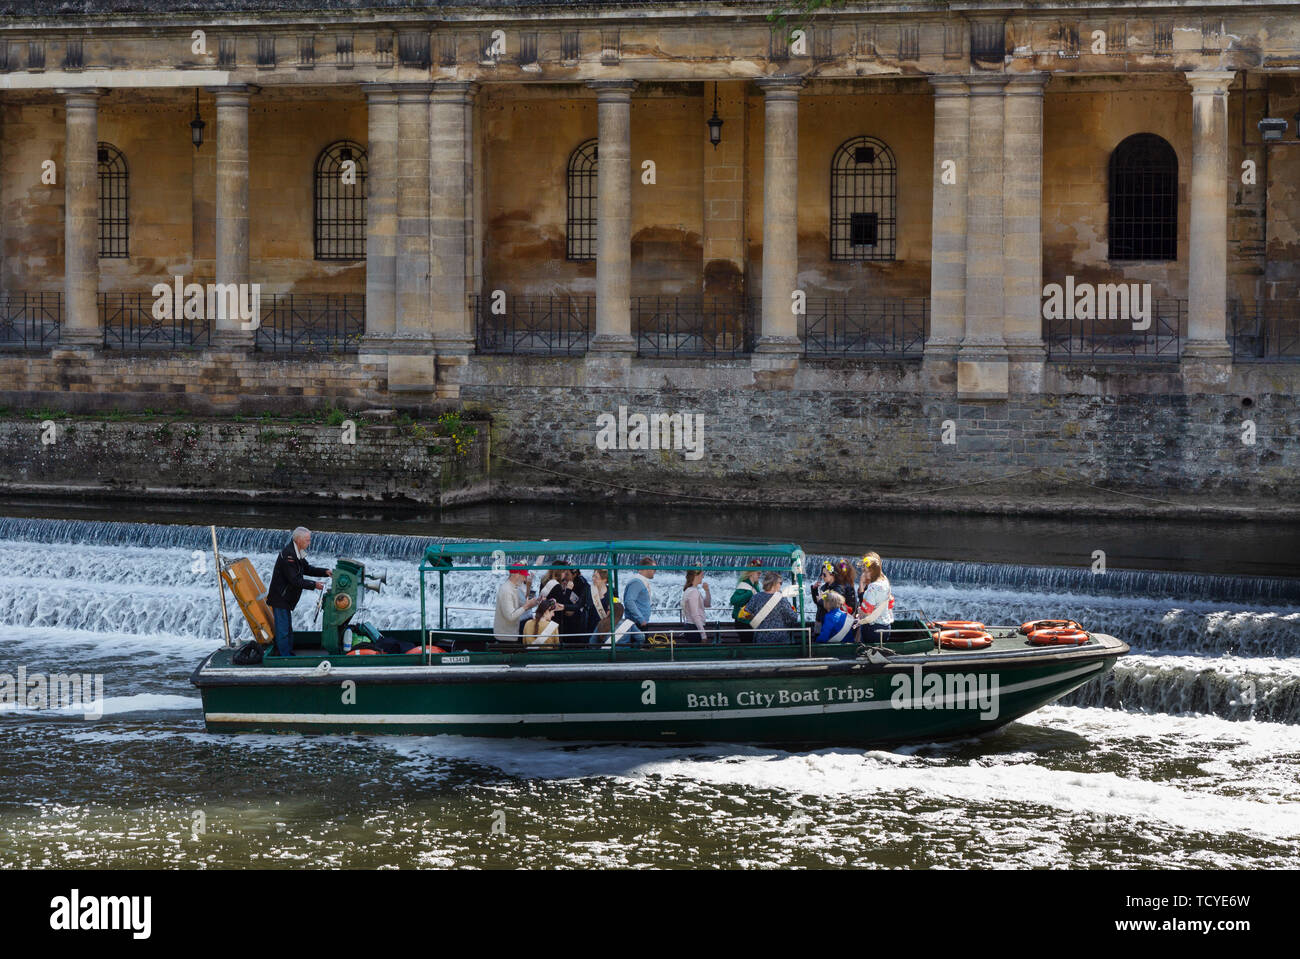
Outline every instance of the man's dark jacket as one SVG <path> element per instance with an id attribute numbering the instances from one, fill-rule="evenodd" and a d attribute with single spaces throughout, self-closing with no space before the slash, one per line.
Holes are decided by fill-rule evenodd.
<path id="1" fill-rule="evenodd" d="M 277 558 L 267 596 L 267 602 L 270 607 L 291 610 L 295 608 L 304 589 L 314 588 L 312 583 L 303 578 L 307 575 L 322 577 L 330 575 L 328 570 L 310 565 L 305 560 L 299 560 L 292 540 L 280 553 Z"/>

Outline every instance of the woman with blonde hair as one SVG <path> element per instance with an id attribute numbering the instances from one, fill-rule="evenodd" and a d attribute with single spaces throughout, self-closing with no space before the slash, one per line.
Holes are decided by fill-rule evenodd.
<path id="1" fill-rule="evenodd" d="M 880 556 L 874 552 L 867 552 L 862 559 L 863 572 L 859 584 L 858 592 L 861 599 L 857 619 L 861 627 L 860 641 L 865 644 L 881 641 L 892 625 L 894 600 L 888 578 L 884 574 Z"/>

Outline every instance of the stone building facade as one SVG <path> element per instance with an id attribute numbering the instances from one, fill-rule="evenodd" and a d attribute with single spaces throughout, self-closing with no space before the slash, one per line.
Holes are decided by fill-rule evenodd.
<path id="1" fill-rule="evenodd" d="M 847 3 L 781 27 L 765 2 L 537 3 L 508 0 L 427 5 L 399 2 L 90 0 L 66 5 L 0 0 L 0 397 L 105 406 L 165 394 L 202 409 L 233 409 L 283 397 L 297 403 L 472 404 L 522 434 L 545 424 L 511 405 L 522 390 L 542 404 L 688 388 L 707 406 L 711 389 L 780 408 L 782 391 L 843 402 L 895 392 L 908 404 L 1006 404 L 1023 410 L 1161 393 L 1189 399 L 1167 429 L 1227 429 L 1244 402 L 1289 410 L 1300 378 L 1300 203 L 1300 13 L 1296 4 L 1038 3 Z M 264 311 L 258 330 L 232 316 L 158 320 L 154 288 L 179 278 L 205 285 L 259 284 Z M 1100 287 L 1111 313 L 1045 317 L 1045 286 Z M 1118 314 L 1118 288 L 1146 291 L 1147 321 Z M 1274 433 L 1281 464 L 1297 466 L 1289 422 Z M 928 460 L 890 465 L 894 478 L 938 469 Z M 1268 141 L 1260 121 L 1282 118 L 1288 127 Z M 202 146 L 191 144 L 194 118 L 204 121 Z M 1295 490 L 1278 470 L 1269 489 Z M 362 180 L 340 183 L 346 161 Z"/>

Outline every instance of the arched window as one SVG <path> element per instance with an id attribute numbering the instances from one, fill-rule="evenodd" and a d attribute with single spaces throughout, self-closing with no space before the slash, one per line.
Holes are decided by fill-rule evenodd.
<path id="1" fill-rule="evenodd" d="M 1168 142 L 1157 135 L 1144 133 L 1130 136 L 1121 142 L 1112 153 L 1109 166 L 1109 258 L 1113 260 L 1176 260 L 1178 223 L 1178 160 L 1175 152 Z"/>
<path id="2" fill-rule="evenodd" d="M 98 222 L 99 256 L 107 258 L 127 258 L 129 253 L 129 175 L 125 158 L 120 150 L 108 143 L 100 142 L 98 146 L 98 181 L 99 201 Z"/>
<path id="3" fill-rule="evenodd" d="M 831 166 L 830 228 L 830 256 L 832 260 L 893 260 L 896 255 L 897 225 L 897 168 L 893 154 L 885 143 L 872 137 L 858 136 L 845 142 L 835 151 Z"/>
<path id="4" fill-rule="evenodd" d="M 329 145 L 320 154 L 315 165 L 314 202 L 314 236 L 315 258 L 319 260 L 361 260 L 366 256 L 366 198 L 367 154 L 362 146 L 350 140 L 342 140 Z"/>
<path id="5" fill-rule="evenodd" d="M 598 152 L 596 139 L 590 139 L 579 145 L 570 156 L 567 168 L 567 207 L 566 228 L 567 238 L 566 257 L 570 260 L 595 260 L 596 254 L 597 208 L 596 210 Z"/>

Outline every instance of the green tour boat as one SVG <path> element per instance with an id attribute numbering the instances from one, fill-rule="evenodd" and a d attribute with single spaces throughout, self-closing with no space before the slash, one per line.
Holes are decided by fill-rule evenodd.
<path id="1" fill-rule="evenodd" d="M 669 542 L 541 542 L 436 543 L 427 548 L 420 564 L 420 629 L 379 630 L 358 613 L 364 593 L 384 585 L 357 561 L 339 558 L 322 598 L 320 631 L 295 631 L 292 656 L 275 654 L 261 584 L 247 559 L 226 564 L 217 556 L 223 587 L 233 591 L 258 643 L 236 649 L 228 642 L 201 661 L 190 681 L 201 690 L 206 726 L 213 732 L 445 734 L 587 740 L 835 745 L 901 744 L 979 735 L 1009 723 L 1105 674 L 1129 647 L 1123 642 L 1064 620 L 1002 626 L 930 621 L 923 612 L 899 610 L 890 629 L 869 642 L 816 642 L 805 606 L 807 560 L 799 546 Z M 481 577 L 495 595 L 508 570 L 549 570 L 557 557 L 585 570 L 606 569 L 613 601 L 646 555 L 655 557 L 658 572 L 693 569 L 732 580 L 752 572 L 782 573 L 789 602 L 805 627 L 771 631 L 777 640 L 733 620 L 707 623 L 704 635 L 682 620 L 651 621 L 634 644 L 617 607 L 596 636 L 570 636 L 549 646 L 525 645 L 524 635 L 499 636 L 492 627 L 449 627 L 448 581 L 457 576 Z"/>

